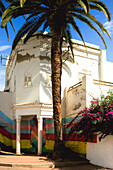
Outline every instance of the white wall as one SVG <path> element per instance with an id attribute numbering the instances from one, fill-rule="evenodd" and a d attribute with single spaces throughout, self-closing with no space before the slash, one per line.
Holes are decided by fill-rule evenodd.
<path id="1" fill-rule="evenodd" d="M 52 102 L 52 92 L 51 85 L 47 87 L 46 83 L 47 75 L 51 76 L 51 66 L 50 57 L 49 59 L 47 58 L 51 56 L 51 51 L 50 46 L 51 40 L 49 37 L 41 36 L 34 36 L 25 44 L 19 43 L 15 51 L 12 51 L 13 58 L 16 60 L 17 55 L 22 55 L 23 61 L 17 60 L 16 65 L 10 68 L 9 74 L 10 84 L 10 88 L 13 93 L 13 98 L 14 104 L 30 103 L 34 102 L 38 102 L 51 104 Z M 86 51 L 86 49 L 81 41 L 74 40 L 74 59 L 75 61 L 74 64 L 72 58 L 70 50 L 63 58 L 62 83 L 62 99 L 64 99 L 63 95 L 66 87 L 67 87 L 67 89 L 82 80 L 83 75 L 90 75 L 95 79 L 99 79 L 100 75 L 99 71 L 100 71 L 99 65 L 101 53 L 99 47 L 92 44 L 86 43 L 88 54 L 87 56 Z M 24 74 L 26 71 L 31 72 L 32 76 L 32 87 L 30 88 L 25 88 L 24 85 Z M 16 90 L 14 93 L 14 77 L 16 73 Z M 34 55 L 35 56 L 28 59 L 27 57 L 24 61 L 24 58 L 27 54 L 30 56 Z M 65 43 L 62 49 L 66 51 L 68 49 L 66 44 Z M 11 74 L 11 70 L 13 70 L 13 74 Z M 16 101 L 15 99 L 16 96 Z"/>
<path id="2" fill-rule="evenodd" d="M 104 138 L 106 139 L 102 139 L 100 143 L 98 139 L 97 143 L 92 143 L 88 142 L 87 145 L 87 154 L 86 156 L 89 161 L 90 159 L 90 163 L 101 166 L 107 168 L 113 168 L 113 136 L 111 135 L 108 136 Z"/>
<path id="3" fill-rule="evenodd" d="M 16 85 L 17 83 L 16 90 L 16 104 L 26 103 L 39 102 L 40 93 L 39 92 L 40 75 L 40 67 L 39 62 L 40 62 L 38 58 L 32 58 L 30 61 L 26 60 L 20 63 L 17 63 L 17 72 L 16 76 L 17 78 Z M 25 72 L 27 72 L 31 73 L 32 85 L 31 87 L 24 87 L 24 76 Z"/>
<path id="4" fill-rule="evenodd" d="M 12 93 L 6 92 L 0 92 L 0 111 L 1 111 L 11 119 L 13 119 L 13 115 L 14 117 L 12 107 L 13 106 L 12 99 Z"/>
<path id="5" fill-rule="evenodd" d="M 90 106 L 90 101 L 95 98 L 95 99 L 100 98 L 100 97 L 102 94 L 107 95 L 107 92 L 112 89 L 113 89 L 113 83 L 110 83 L 102 81 L 97 80 L 93 80 L 92 76 L 88 75 L 82 78 L 82 82 L 77 84 L 75 84 L 75 86 L 70 87 L 67 93 L 66 100 L 66 116 L 75 116 L 75 113 L 79 113 L 78 112 L 86 107 Z"/>

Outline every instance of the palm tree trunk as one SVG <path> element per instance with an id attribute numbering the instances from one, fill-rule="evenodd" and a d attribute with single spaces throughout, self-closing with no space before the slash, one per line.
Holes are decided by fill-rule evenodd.
<path id="1" fill-rule="evenodd" d="M 53 33 L 52 36 L 52 40 L 51 57 L 51 61 L 52 77 L 52 88 L 53 104 L 53 111 L 54 125 L 55 141 L 55 148 L 62 140 L 62 123 L 61 106 L 61 81 L 62 65 L 62 35 L 57 33 Z"/>

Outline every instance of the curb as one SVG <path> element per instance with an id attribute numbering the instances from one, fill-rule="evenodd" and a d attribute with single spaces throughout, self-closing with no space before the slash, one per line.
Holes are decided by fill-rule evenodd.
<path id="1" fill-rule="evenodd" d="M 54 163 L 39 163 L 35 164 L 23 163 L 4 163 L 0 162 L 0 166 L 14 167 L 23 167 L 36 168 L 54 168 Z"/>
<path id="2" fill-rule="evenodd" d="M 66 162 L 58 162 L 44 163 L 31 164 L 29 163 L 4 163 L 0 162 L 0 166 L 15 167 L 22 167 L 37 168 L 53 168 L 68 167 L 80 165 L 84 165 L 89 164 L 89 161 L 74 161 L 76 162 L 72 161 L 68 161 Z"/>
<path id="3" fill-rule="evenodd" d="M 76 162 L 72 161 L 67 161 L 69 162 L 54 162 L 55 169 L 56 168 L 65 167 L 69 167 L 81 165 L 85 165 L 89 164 L 89 161 L 74 161 Z"/>

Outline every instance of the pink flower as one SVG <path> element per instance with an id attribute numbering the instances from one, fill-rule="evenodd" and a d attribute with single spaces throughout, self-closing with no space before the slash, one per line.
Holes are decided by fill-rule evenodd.
<path id="1" fill-rule="evenodd" d="M 98 111 L 96 114 L 100 114 Z"/>
<path id="2" fill-rule="evenodd" d="M 109 112 L 107 113 L 113 115 L 113 112 Z"/>
<path id="3" fill-rule="evenodd" d="M 91 103 L 93 103 L 94 104 L 98 102 L 96 101 L 91 101 Z"/>
<path id="4" fill-rule="evenodd" d="M 103 119 L 103 121 L 106 121 L 106 119 Z"/>

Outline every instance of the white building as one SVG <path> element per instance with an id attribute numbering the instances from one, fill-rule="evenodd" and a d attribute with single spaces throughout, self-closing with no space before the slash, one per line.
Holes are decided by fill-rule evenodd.
<path id="1" fill-rule="evenodd" d="M 21 144 L 20 140 L 21 130 L 21 120 L 31 120 L 35 115 L 38 120 L 38 155 L 42 154 L 42 140 L 43 120 L 44 118 L 48 119 L 52 118 L 53 114 L 52 105 L 52 98 L 51 75 L 51 63 L 50 59 L 51 53 L 51 35 L 42 34 L 41 32 L 37 32 L 32 38 L 31 37 L 25 45 L 22 40 L 11 53 L 10 57 L 7 60 L 6 73 L 5 88 L 4 92 L 0 92 L 0 110 L 8 117 L 12 120 L 16 120 L 16 153 L 19 154 L 21 153 Z M 68 52 L 68 45 L 64 43 L 63 46 L 63 60 L 62 83 L 62 117 L 64 118 L 71 117 L 81 109 L 86 106 L 88 106 L 91 99 L 91 97 L 98 97 L 103 90 L 103 94 L 108 91 L 113 85 L 113 84 L 109 82 L 113 82 L 111 72 L 113 72 L 113 63 L 106 61 L 106 51 L 99 48 L 99 46 L 87 43 L 86 43 L 88 54 L 86 53 L 86 49 L 81 41 L 74 40 L 74 53 L 75 61 L 74 64 L 69 50 Z M 7 108 L 5 106 L 7 102 Z M 11 145 L 15 145 L 14 143 Z"/>

